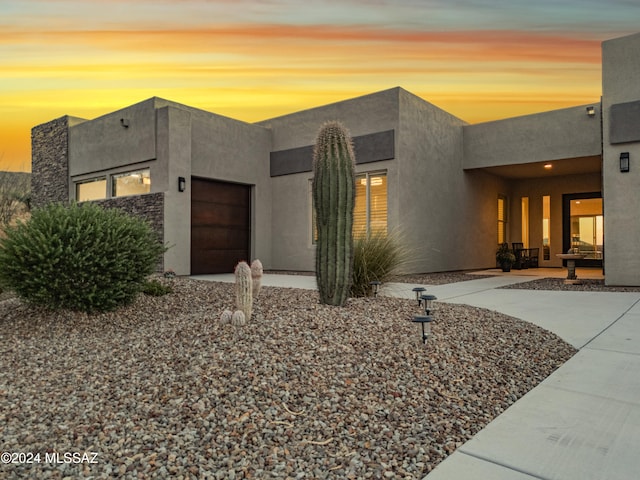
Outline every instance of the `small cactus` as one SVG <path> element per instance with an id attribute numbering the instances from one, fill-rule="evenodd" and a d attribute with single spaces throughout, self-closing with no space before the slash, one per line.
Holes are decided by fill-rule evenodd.
<path id="1" fill-rule="evenodd" d="M 220 317 L 220 324 L 227 324 L 231 323 L 232 319 L 232 312 L 228 309 L 223 311 Z"/>
<path id="2" fill-rule="evenodd" d="M 261 289 L 261 284 L 263 273 L 263 266 L 260 260 L 256 259 L 251 263 L 251 271 L 253 294 L 254 298 L 257 297 Z"/>
<path id="3" fill-rule="evenodd" d="M 245 320 L 250 321 L 252 313 L 253 295 L 252 291 L 253 285 L 251 275 L 251 270 L 249 266 L 246 262 L 243 261 L 238 263 L 235 270 L 236 286 L 236 308 L 243 312 Z"/>
<path id="4" fill-rule="evenodd" d="M 244 312 L 240 310 L 236 310 L 232 315 L 231 320 L 232 325 L 238 327 L 246 325 L 246 318 Z"/>

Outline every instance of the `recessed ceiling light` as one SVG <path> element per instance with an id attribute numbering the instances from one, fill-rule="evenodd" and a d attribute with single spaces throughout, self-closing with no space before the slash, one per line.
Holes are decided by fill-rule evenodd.
<path id="1" fill-rule="evenodd" d="M 548 163 L 544 165 L 545 170 L 546 169 L 550 169 L 552 168 L 552 164 Z"/>

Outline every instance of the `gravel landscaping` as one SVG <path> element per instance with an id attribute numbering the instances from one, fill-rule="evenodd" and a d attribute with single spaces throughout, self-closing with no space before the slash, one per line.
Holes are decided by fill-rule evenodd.
<path id="1" fill-rule="evenodd" d="M 569 291 L 609 292 L 636 292 L 640 291 L 640 287 L 612 286 L 604 286 L 604 280 L 596 279 L 580 279 L 580 284 L 565 284 L 564 279 L 558 278 L 539 278 L 531 281 L 509 285 L 500 288 L 511 289 L 546 290 Z"/>
<path id="2" fill-rule="evenodd" d="M 0 465 L 0 478 L 127 478 L 242 479 L 246 478 L 337 479 L 387 478 L 420 479 L 457 448 L 567 360 L 576 351 L 552 333 L 525 322 L 483 309 L 438 303 L 432 335 L 426 346 L 421 345 L 417 327 L 408 320 L 421 312 L 414 301 L 391 298 L 351 299 L 344 308 L 319 305 L 316 291 L 264 287 L 259 296 L 251 324 L 240 328 L 217 323 L 222 309 L 234 307 L 233 285 L 178 278 L 162 281 L 172 285 L 174 293 L 161 297 L 140 296 L 134 304 L 112 313 L 90 315 L 66 312 L 51 313 L 29 307 L 12 297 L 0 302 L 0 451 L 40 454 L 40 463 Z M 59 462 L 47 462 L 54 452 L 60 455 Z"/>
<path id="3" fill-rule="evenodd" d="M 440 285 L 473 280 L 492 277 L 492 275 L 472 274 L 462 271 L 458 272 L 446 272 L 422 274 L 408 274 L 395 276 L 391 281 L 395 282 L 428 285 Z"/>

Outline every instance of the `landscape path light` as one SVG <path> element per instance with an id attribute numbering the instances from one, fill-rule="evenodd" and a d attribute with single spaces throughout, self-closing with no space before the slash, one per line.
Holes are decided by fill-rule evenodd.
<path id="1" fill-rule="evenodd" d="M 416 287 L 411 290 L 414 292 L 415 292 L 416 298 L 417 301 L 419 306 L 422 304 L 421 297 L 422 292 L 426 292 L 426 288 L 422 287 Z"/>
<path id="2" fill-rule="evenodd" d="M 421 299 L 424 303 L 425 311 L 425 315 L 430 315 L 433 310 L 433 301 L 437 300 L 437 297 L 433 295 L 429 294 L 425 295 L 421 295 Z"/>
<path id="3" fill-rule="evenodd" d="M 426 345 L 428 337 L 431 335 L 431 323 L 433 320 L 431 316 L 425 315 L 418 315 L 413 318 L 412 322 L 419 324 L 421 328 L 422 343 Z"/>
<path id="4" fill-rule="evenodd" d="M 371 281 L 370 284 L 371 285 L 374 296 L 374 297 L 378 297 L 377 296 L 381 282 L 379 281 Z"/>

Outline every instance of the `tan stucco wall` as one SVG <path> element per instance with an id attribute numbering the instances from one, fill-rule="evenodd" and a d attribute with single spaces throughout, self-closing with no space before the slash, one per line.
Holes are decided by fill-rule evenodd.
<path id="1" fill-rule="evenodd" d="M 272 187 L 269 174 L 269 154 L 271 147 L 271 136 L 269 131 L 263 127 L 238 121 L 230 118 L 205 112 L 193 112 L 191 124 L 191 175 L 199 177 L 244 184 L 252 186 L 251 244 L 251 260 L 260 259 L 266 269 L 273 268 L 272 245 Z"/>
<path id="2" fill-rule="evenodd" d="M 479 243 L 486 241 L 483 220 L 486 213 L 477 209 L 497 186 L 493 178 L 480 174 L 466 175 L 462 168 L 463 152 L 463 140 L 462 133 L 463 121 L 410 93 L 402 90 L 400 94 L 400 118 L 398 140 L 398 182 L 395 189 L 397 200 L 396 225 L 401 218 L 399 225 L 414 255 L 413 272 L 427 272 L 468 269 L 483 266 L 484 259 L 477 255 Z M 476 204 L 467 200 L 472 193 L 480 194 Z M 496 242 L 494 233 L 492 244 Z"/>
<path id="3" fill-rule="evenodd" d="M 557 160 L 562 159 L 600 155 L 601 149 L 600 139 L 599 100 L 589 105 L 595 107 L 596 113 L 592 118 L 586 114 L 586 105 L 502 120 L 465 126 L 464 131 L 464 168 L 469 169 Z"/>
<path id="4" fill-rule="evenodd" d="M 389 90 L 264 121 L 258 124 L 271 129 L 273 141 L 272 150 L 276 151 L 312 145 L 321 126 L 325 121 L 340 120 L 348 129 L 353 137 L 393 129 L 398 131 L 398 96 L 400 89 L 395 88 Z M 272 260 L 277 269 L 311 271 L 315 270 L 315 247 L 311 242 L 311 200 L 309 183 L 312 176 L 311 171 L 297 174 L 279 176 L 271 178 L 272 196 Z M 397 224 L 398 207 L 392 198 L 397 197 L 397 173 L 399 158 L 394 160 L 369 163 L 355 167 L 357 173 L 368 171 L 386 170 L 389 184 L 389 225 Z"/>
<path id="5" fill-rule="evenodd" d="M 71 177 L 91 172 L 97 172 L 115 168 L 125 165 L 148 161 L 156 158 L 155 99 L 151 98 L 145 101 L 74 126 L 70 128 L 69 173 Z M 127 119 L 130 127 L 123 128 L 120 119 Z"/>
<path id="6" fill-rule="evenodd" d="M 640 142 L 610 144 L 610 117 L 612 105 L 640 100 L 640 33 L 603 42 L 603 159 L 605 226 L 605 253 L 606 283 L 610 285 L 640 285 L 640 257 L 637 253 L 640 234 Z M 630 152 L 630 171 L 622 174 L 619 169 L 620 152 Z M 640 121 L 636 128 L 640 129 Z"/>
<path id="7" fill-rule="evenodd" d="M 191 114 L 187 111 L 172 107 L 164 107 L 157 110 L 157 165 L 164 168 L 156 168 L 151 171 L 152 187 L 160 189 L 165 192 L 164 213 L 164 239 L 169 248 L 164 256 L 164 269 L 171 269 L 180 275 L 190 273 L 190 222 L 191 202 L 189 188 L 184 192 L 179 192 L 177 186 L 177 176 L 183 176 L 189 180 L 191 167 L 191 144 L 190 140 L 191 126 Z"/>

